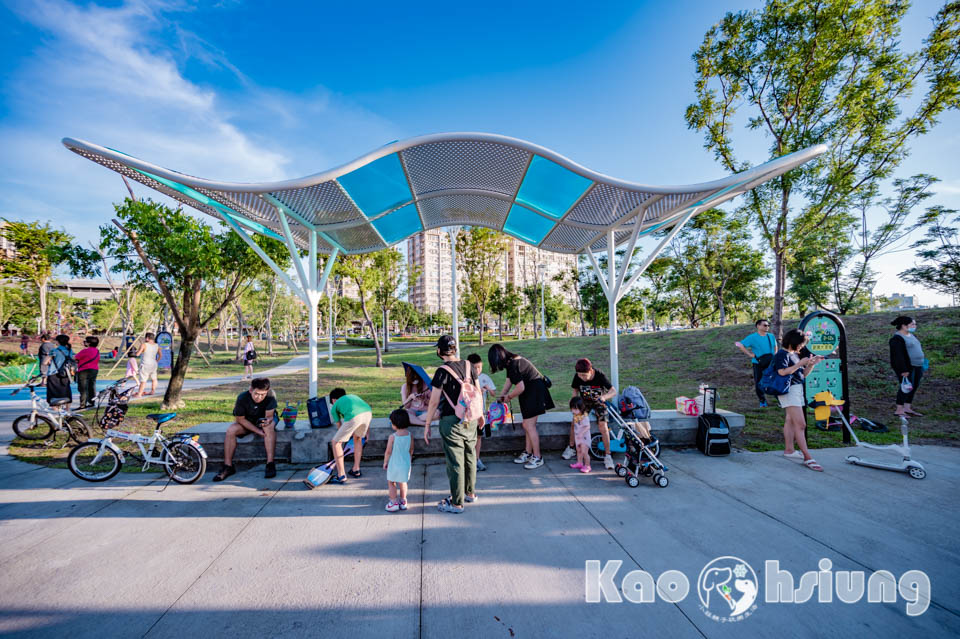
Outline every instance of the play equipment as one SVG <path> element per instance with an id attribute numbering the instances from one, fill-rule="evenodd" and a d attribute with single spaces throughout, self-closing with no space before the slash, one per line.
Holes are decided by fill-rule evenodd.
<path id="1" fill-rule="evenodd" d="M 805 379 L 805 401 L 809 404 L 819 392 L 829 391 L 836 399 L 845 400 L 842 411 L 847 424 L 853 422 L 850 411 L 847 364 L 848 360 L 846 331 L 841 319 L 831 312 L 820 310 L 809 314 L 801 321 L 798 328 L 808 336 L 806 348 L 810 354 L 825 357 Z M 850 438 L 848 433 L 839 422 L 831 422 L 828 415 L 826 420 L 817 419 L 816 427 L 822 430 L 842 432 L 844 442 L 849 444 Z"/>
<path id="2" fill-rule="evenodd" d="M 902 459 L 898 462 L 875 459 L 864 459 L 857 455 L 848 455 L 845 459 L 848 463 L 880 469 L 907 473 L 915 479 L 923 479 L 927 474 L 922 464 L 911 459 L 908 438 L 908 421 L 905 416 L 901 417 L 900 429 L 903 439 L 901 444 L 878 445 L 861 442 L 841 409 L 844 404 L 844 400 L 834 398 L 830 391 L 820 391 L 808 405 L 814 409 L 815 417 L 818 421 L 827 421 L 832 413 L 836 413 L 857 448 L 880 451 L 888 451 L 901 455 Z"/>

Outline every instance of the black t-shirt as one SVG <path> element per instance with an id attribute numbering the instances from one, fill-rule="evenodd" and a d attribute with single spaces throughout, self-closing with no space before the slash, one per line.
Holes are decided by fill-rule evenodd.
<path id="1" fill-rule="evenodd" d="M 276 410 L 277 406 L 277 400 L 272 390 L 269 390 L 264 400 L 259 403 L 255 403 L 249 391 L 245 391 L 238 395 L 233 412 L 234 416 L 243 417 L 253 424 L 259 426 L 259 421 L 265 418 L 267 411 Z M 273 415 L 276 422 L 276 411 Z"/>
<path id="2" fill-rule="evenodd" d="M 450 402 L 456 402 L 460 396 L 461 384 L 457 378 L 451 375 L 443 368 L 438 368 L 432 379 L 431 386 L 442 390 L 446 397 L 442 395 L 439 404 L 440 417 L 455 415 L 455 410 Z M 473 367 L 464 360 L 449 362 L 444 362 L 443 366 L 448 367 L 455 371 L 459 378 L 476 382 L 476 378 L 473 373 Z"/>
<path id="3" fill-rule="evenodd" d="M 508 361 L 506 365 L 506 374 L 512 384 L 516 385 L 523 381 L 526 387 L 533 381 L 542 379 L 543 375 L 540 372 L 528 359 L 519 356 Z"/>
<path id="4" fill-rule="evenodd" d="M 780 369 L 788 368 L 799 363 L 800 357 L 797 353 L 792 353 L 784 349 L 780 349 L 775 355 L 772 362 L 773 369 L 779 374 Z M 791 384 L 802 384 L 804 380 L 803 368 L 800 368 L 791 374 Z"/>
<path id="5" fill-rule="evenodd" d="M 605 392 L 611 389 L 612 385 L 604 373 L 599 370 L 594 368 L 594 377 L 590 380 L 584 381 L 576 373 L 570 386 L 578 391 L 579 395 L 587 402 L 597 402 L 599 397 Z"/>

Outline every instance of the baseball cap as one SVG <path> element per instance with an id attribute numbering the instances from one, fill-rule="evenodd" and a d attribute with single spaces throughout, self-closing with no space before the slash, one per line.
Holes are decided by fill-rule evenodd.
<path id="1" fill-rule="evenodd" d="M 443 335 L 437 340 L 436 347 L 441 353 L 448 353 L 456 351 L 456 341 L 451 335 Z"/>

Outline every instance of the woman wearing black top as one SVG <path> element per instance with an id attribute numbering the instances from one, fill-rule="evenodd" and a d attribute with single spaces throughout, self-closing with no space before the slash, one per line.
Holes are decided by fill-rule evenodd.
<path id="1" fill-rule="evenodd" d="M 895 416 L 923 416 L 918 412 L 912 409 L 912 402 L 924 372 L 925 359 L 921 344 L 914 334 L 917 325 L 915 320 L 908 316 L 899 316 L 891 323 L 897 330 L 889 341 L 891 366 L 897 377 L 897 391 Z M 909 392 L 903 393 L 902 384 L 905 380 L 913 387 Z"/>
<path id="2" fill-rule="evenodd" d="M 507 378 L 498 400 L 504 402 L 518 396 L 522 418 L 522 425 L 525 432 L 525 452 L 513 461 L 524 465 L 525 469 L 534 469 L 543 465 L 537 430 L 538 417 L 555 406 L 548 389 L 546 379 L 528 359 L 508 351 L 501 344 L 495 344 L 488 350 L 488 359 L 492 374 L 505 369 Z"/>

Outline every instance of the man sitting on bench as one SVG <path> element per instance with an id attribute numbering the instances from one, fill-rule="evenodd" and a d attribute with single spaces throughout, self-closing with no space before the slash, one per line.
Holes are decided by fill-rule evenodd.
<path id="1" fill-rule="evenodd" d="M 276 476 L 276 469 L 274 458 L 276 439 L 275 431 L 277 400 L 270 388 L 270 381 L 266 378 L 253 378 L 249 390 L 242 393 L 237 397 L 233 412 L 235 420 L 226 431 L 224 443 L 224 462 L 220 471 L 212 480 L 216 482 L 222 481 L 236 472 L 231 462 L 237 446 L 237 439 L 251 433 L 263 436 L 267 460 L 264 478 L 272 478 Z"/>

